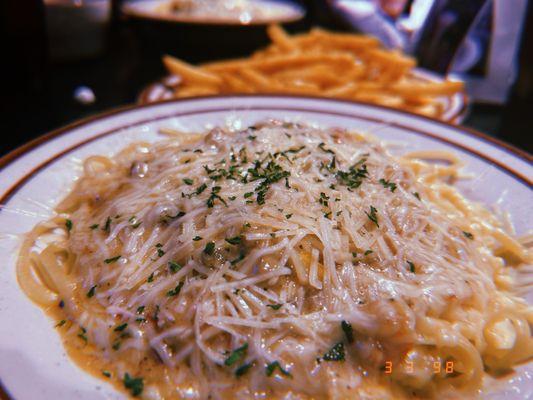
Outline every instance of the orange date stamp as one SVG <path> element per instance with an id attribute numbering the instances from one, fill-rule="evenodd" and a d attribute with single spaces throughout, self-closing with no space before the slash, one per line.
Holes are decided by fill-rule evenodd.
<path id="1" fill-rule="evenodd" d="M 433 370 L 434 374 L 439 374 L 443 373 L 448 374 L 454 374 L 454 361 L 447 361 L 443 363 L 438 361 L 435 362 L 433 362 Z M 409 373 L 414 373 L 414 363 L 411 361 L 406 361 L 401 363 L 404 371 L 404 372 Z M 385 374 L 392 374 L 394 366 L 392 361 L 386 361 L 383 370 Z"/>

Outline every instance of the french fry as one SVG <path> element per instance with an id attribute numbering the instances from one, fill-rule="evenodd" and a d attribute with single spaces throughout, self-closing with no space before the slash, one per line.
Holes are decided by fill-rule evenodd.
<path id="1" fill-rule="evenodd" d="M 276 45 L 281 49 L 287 51 L 292 52 L 298 49 L 297 45 L 293 42 L 289 35 L 278 25 L 270 25 L 267 30 L 268 35 L 272 41 Z"/>
<path id="2" fill-rule="evenodd" d="M 188 86 L 190 87 L 185 87 L 181 89 L 179 89 L 174 93 L 176 93 L 178 97 L 189 97 L 216 94 L 220 92 L 215 88 L 211 86 Z"/>
<path id="3" fill-rule="evenodd" d="M 407 97 L 430 96 L 445 96 L 453 94 L 463 89 L 463 83 L 456 81 L 447 81 L 440 83 L 412 83 L 402 82 L 391 85 L 390 90 L 395 93 Z"/>
<path id="4" fill-rule="evenodd" d="M 275 82 L 268 78 L 264 75 L 252 69 L 247 68 L 240 71 L 240 74 L 244 80 L 260 90 L 266 92 L 270 90 L 274 91 L 281 89 L 275 83 Z"/>
<path id="5" fill-rule="evenodd" d="M 243 93 L 253 93 L 254 89 L 244 81 L 238 77 L 230 74 L 221 75 L 224 81 L 224 92 Z"/>
<path id="6" fill-rule="evenodd" d="M 215 73 L 226 72 L 234 70 L 247 69 L 258 69 L 270 71 L 285 68 L 293 68 L 297 66 L 307 65 L 315 63 L 330 63 L 334 65 L 349 67 L 354 64 L 355 60 L 351 54 L 327 54 L 321 53 L 319 54 L 289 54 L 271 57 L 267 59 L 239 59 L 227 61 L 210 63 L 202 66 L 203 70 Z"/>

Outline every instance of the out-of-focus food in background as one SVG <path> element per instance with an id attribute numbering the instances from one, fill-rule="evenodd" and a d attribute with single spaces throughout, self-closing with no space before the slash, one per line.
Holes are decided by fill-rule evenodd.
<path id="1" fill-rule="evenodd" d="M 308 33 L 290 36 L 279 25 L 273 25 L 267 30 L 272 44 L 247 58 L 216 62 L 195 66 L 170 56 L 164 56 L 163 61 L 167 69 L 175 78 L 167 84 L 173 89 L 172 96 L 176 98 L 225 93 L 282 93 L 306 95 L 314 95 L 367 102 L 401 109 L 432 117 L 447 119 L 445 113 L 453 96 L 462 95 L 463 83 L 458 81 L 431 79 L 415 69 L 416 60 L 396 50 L 388 50 L 382 47 L 376 37 L 328 32 L 322 29 L 313 29 Z M 157 96 L 141 96 L 141 102 L 154 101 L 169 96 L 157 91 Z"/>
<path id="2" fill-rule="evenodd" d="M 246 24 L 256 20 L 261 20 L 282 19 L 294 13 L 294 7 L 281 3 L 273 1 L 241 0 L 172 0 L 163 3 L 158 7 L 158 11 L 165 13 L 170 13 L 180 17 L 194 19 L 200 21 L 207 19 L 222 21 L 237 21 L 241 23 Z"/>

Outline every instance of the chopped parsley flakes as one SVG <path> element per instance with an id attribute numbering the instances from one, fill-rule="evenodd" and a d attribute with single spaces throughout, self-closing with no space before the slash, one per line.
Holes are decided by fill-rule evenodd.
<path id="1" fill-rule="evenodd" d="M 235 374 L 238 378 L 239 377 L 245 374 L 253 365 L 253 363 L 248 363 L 242 365 L 235 370 Z"/>
<path id="2" fill-rule="evenodd" d="M 357 188 L 362 184 L 362 180 L 368 177 L 368 173 L 366 165 L 366 157 L 357 162 L 346 171 L 338 170 L 336 174 L 336 177 L 339 184 L 347 186 L 349 189 L 353 189 Z"/>
<path id="3" fill-rule="evenodd" d="M 168 291 L 166 294 L 169 297 L 177 296 L 180 292 L 184 284 L 184 282 L 182 281 L 180 282 L 179 282 L 177 286 L 173 289 Z"/>
<path id="4" fill-rule="evenodd" d="M 377 209 L 372 206 L 370 206 L 370 213 L 367 213 L 365 210 L 365 213 L 370 220 L 379 228 L 378 218 L 377 213 Z"/>
<path id="5" fill-rule="evenodd" d="M 87 293 L 86 295 L 89 299 L 90 298 L 94 296 L 97 285 L 93 285 Z"/>
<path id="6" fill-rule="evenodd" d="M 475 239 L 474 238 L 473 234 L 469 232 L 465 231 L 462 231 L 463 235 L 467 238 L 471 240 Z"/>
<path id="7" fill-rule="evenodd" d="M 124 330 L 128 325 L 128 323 L 124 323 L 122 324 L 121 324 L 114 328 L 115 333 L 116 332 L 120 332 Z"/>
<path id="8" fill-rule="evenodd" d="M 340 342 L 336 344 L 327 352 L 326 352 L 322 358 L 325 361 L 344 361 L 345 359 L 345 354 L 344 343 Z"/>
<path id="9" fill-rule="evenodd" d="M 66 322 L 66 320 L 62 320 L 58 322 L 55 326 L 55 327 L 59 327 L 63 326 Z"/>
<path id="10" fill-rule="evenodd" d="M 341 327 L 345 335 L 348 342 L 349 343 L 353 343 L 354 341 L 353 329 L 351 325 L 351 324 L 346 321 L 343 320 L 341 323 Z"/>
<path id="11" fill-rule="evenodd" d="M 230 244 L 235 245 L 236 245 L 240 244 L 242 240 L 242 236 L 239 235 L 232 238 L 227 238 L 224 240 Z"/>
<path id="12" fill-rule="evenodd" d="M 203 251 L 205 254 L 209 255 L 213 255 L 215 247 L 215 243 L 213 242 L 208 242 L 205 247 Z"/>
<path id="13" fill-rule="evenodd" d="M 265 373 L 266 371 L 266 375 L 270 377 L 274 372 L 277 369 L 284 375 L 288 377 L 292 377 L 292 375 L 288 371 L 281 367 L 280 363 L 278 361 L 274 361 L 266 366 Z"/>
<path id="14" fill-rule="evenodd" d="M 386 180 L 382 178 L 382 179 L 378 180 L 380 181 L 378 182 L 382 184 L 384 188 L 389 188 L 391 192 L 394 192 L 396 190 L 397 186 L 396 184 Z"/>
<path id="15" fill-rule="evenodd" d="M 168 262 L 169 269 L 171 273 L 175 273 L 179 271 L 182 267 L 179 263 L 173 261 L 169 261 L 171 262 Z"/>
<path id="16" fill-rule="evenodd" d="M 236 349 L 228 356 L 224 362 L 225 366 L 230 366 L 241 360 L 241 359 L 245 357 L 248 347 L 248 343 L 246 342 L 245 344 L 240 347 Z"/>
<path id="17" fill-rule="evenodd" d="M 124 376 L 123 382 L 126 389 L 129 389 L 133 397 L 134 396 L 135 397 L 139 395 L 143 392 L 144 387 L 143 378 L 137 377 L 138 378 L 131 377 L 127 372 Z"/>
<path id="18" fill-rule="evenodd" d="M 415 273 L 415 266 L 413 262 L 409 261 L 407 261 L 407 263 L 409 267 L 410 272 Z"/>
<path id="19" fill-rule="evenodd" d="M 121 255 L 120 255 L 110 258 L 104 260 L 104 261 L 106 264 L 110 264 L 115 262 L 119 260 L 121 257 Z"/>

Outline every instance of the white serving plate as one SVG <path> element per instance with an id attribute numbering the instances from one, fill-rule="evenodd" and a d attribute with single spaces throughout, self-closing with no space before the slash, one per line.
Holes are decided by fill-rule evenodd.
<path id="1" fill-rule="evenodd" d="M 292 22 L 302 19 L 305 13 L 303 9 L 293 2 L 282 0 L 251 0 L 251 2 L 264 6 L 266 10 L 270 7 L 277 7 L 280 13 L 279 15 L 254 18 L 250 20 L 239 18 L 239 14 L 236 13 L 234 17 L 215 17 L 208 15 L 204 17 L 182 15 L 169 12 L 163 9 L 171 0 L 132 0 L 124 2 L 121 11 L 128 17 L 179 23 L 195 24 L 230 25 L 263 25 L 275 23 L 285 23 Z"/>
<path id="2" fill-rule="evenodd" d="M 285 96 L 217 96 L 174 101 L 127 108 L 80 121 L 35 140 L 0 159 L 0 203 L 4 206 L 0 213 L 0 397 L 19 400 L 34 399 L 113 399 L 125 397 L 108 384 L 85 373 L 69 360 L 53 327 L 54 323 L 22 293 L 16 281 L 15 266 L 20 237 L 38 222 L 48 218 L 53 208 L 67 192 L 81 172 L 81 160 L 93 154 L 112 155 L 128 143 L 141 140 L 155 141 L 159 139 L 158 128 L 167 127 L 188 131 L 202 131 L 212 126 L 223 124 L 238 128 L 268 118 L 305 122 L 326 126 L 338 126 L 372 133 L 387 140 L 404 144 L 393 148 L 398 153 L 419 149 L 442 149 L 454 151 L 467 163 L 465 170 L 475 175 L 474 179 L 459 182 L 460 188 L 468 198 L 508 211 L 518 234 L 531 230 L 533 210 L 531 186 L 533 171 L 531 156 L 480 134 L 452 125 L 396 110 L 344 101 Z M 517 373 L 498 385 L 499 389 L 483 396 L 492 399 L 533 399 L 533 367 L 532 363 L 519 367 Z M 531 292 L 528 300 L 533 303 Z"/>

